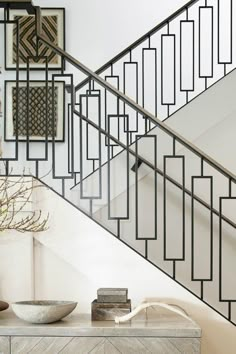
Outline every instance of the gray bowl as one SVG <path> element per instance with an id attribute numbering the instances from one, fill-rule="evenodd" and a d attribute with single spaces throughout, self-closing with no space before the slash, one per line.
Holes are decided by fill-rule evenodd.
<path id="1" fill-rule="evenodd" d="M 55 322 L 60 320 L 70 314 L 74 310 L 77 305 L 77 302 L 61 301 L 24 301 L 20 302 L 16 302 L 12 304 L 12 308 L 17 317 L 23 320 L 31 323 L 40 324 L 46 324 Z"/>

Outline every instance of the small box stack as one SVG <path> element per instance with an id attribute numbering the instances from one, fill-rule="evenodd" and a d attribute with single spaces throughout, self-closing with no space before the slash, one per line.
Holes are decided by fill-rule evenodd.
<path id="1" fill-rule="evenodd" d="M 92 302 L 92 321 L 107 321 L 114 320 L 116 316 L 122 316 L 128 314 L 131 310 L 131 300 L 128 299 L 128 288 L 100 288 L 97 292 L 97 299 Z"/>

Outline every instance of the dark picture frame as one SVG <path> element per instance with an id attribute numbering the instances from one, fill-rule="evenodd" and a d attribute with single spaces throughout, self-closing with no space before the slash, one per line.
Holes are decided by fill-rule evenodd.
<path id="1" fill-rule="evenodd" d="M 45 57 L 48 57 L 48 70 L 61 70 L 65 69 L 65 64 L 61 57 L 43 43 L 40 41 L 39 54 L 39 59 L 37 62 L 32 58 L 36 56 L 36 44 L 35 37 L 33 34 L 36 30 L 34 16 L 27 14 L 26 10 L 19 9 L 9 10 L 9 20 L 14 22 L 5 25 L 5 70 L 16 70 L 17 46 L 16 42 L 17 34 L 17 21 L 19 21 L 19 70 L 27 70 L 27 56 L 28 58 L 30 70 L 45 70 Z M 42 26 L 44 35 L 52 42 L 64 50 L 65 50 L 65 8 L 42 8 Z"/>
<path id="2" fill-rule="evenodd" d="M 8 142 L 16 142 L 16 123 L 18 118 L 18 141 L 23 142 L 27 141 L 27 131 L 29 134 L 29 142 L 52 142 L 54 137 L 55 142 L 65 142 L 65 81 L 48 81 L 48 88 L 46 85 L 46 81 L 40 80 L 30 81 L 27 90 L 27 81 L 23 80 L 18 82 L 18 90 L 17 88 L 16 81 L 13 80 L 5 81 L 4 115 L 4 140 Z M 28 101 L 29 103 L 29 116 L 28 113 Z M 46 132 L 46 126 L 47 128 L 47 135 Z"/>

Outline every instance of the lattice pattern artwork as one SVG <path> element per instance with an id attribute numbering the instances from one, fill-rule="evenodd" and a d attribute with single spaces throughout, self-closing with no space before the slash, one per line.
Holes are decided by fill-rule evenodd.
<path id="1" fill-rule="evenodd" d="M 23 64 L 27 63 L 27 57 L 36 56 L 37 52 L 36 54 L 35 17 L 33 16 L 14 16 L 14 20 L 19 20 L 19 64 Z M 47 39 L 54 44 L 58 46 L 58 16 L 42 16 L 42 26 L 43 32 Z M 48 64 L 58 64 L 58 55 L 51 49 L 41 42 L 40 41 L 38 56 L 45 56 L 48 60 Z M 17 60 L 17 26 L 15 23 L 13 31 L 13 63 L 16 64 Z M 45 63 L 45 59 L 41 58 L 36 63 Z M 35 63 L 34 58 L 29 58 L 29 63 Z"/>
<path id="2" fill-rule="evenodd" d="M 28 134 L 30 138 L 31 137 L 40 137 L 45 138 L 46 136 L 47 116 L 48 118 L 48 137 L 57 136 L 58 110 L 58 89 L 56 86 L 53 93 L 53 87 L 48 87 L 48 96 L 46 93 L 46 87 L 29 87 L 29 108 L 28 131 L 27 135 L 27 87 L 18 87 L 18 135 L 20 136 L 27 137 Z M 17 104 L 17 91 L 16 87 L 12 87 L 12 96 L 13 128 L 14 135 L 16 135 Z"/>

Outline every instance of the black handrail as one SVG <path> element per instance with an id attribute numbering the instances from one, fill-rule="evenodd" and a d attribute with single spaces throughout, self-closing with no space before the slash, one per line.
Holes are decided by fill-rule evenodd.
<path id="1" fill-rule="evenodd" d="M 192 6 L 196 3 L 200 1 L 198 0 L 191 0 L 171 15 L 149 31 L 133 43 L 126 48 L 121 52 L 106 63 L 101 67 L 94 72 L 99 75 L 113 64 L 115 63 L 124 56 L 134 49 L 139 45 L 166 25 L 177 17 L 188 8 Z M 80 83 L 75 87 L 75 91 L 77 91 L 87 84 L 90 78 L 86 78 Z"/>

